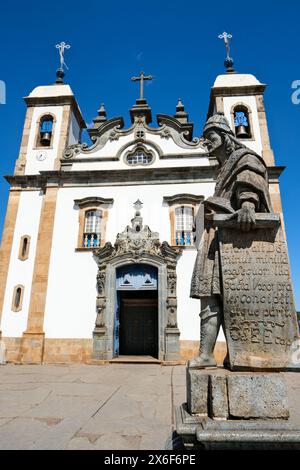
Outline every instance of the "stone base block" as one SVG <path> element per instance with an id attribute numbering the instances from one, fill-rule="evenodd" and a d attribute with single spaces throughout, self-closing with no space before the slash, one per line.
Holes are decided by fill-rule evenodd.
<path id="1" fill-rule="evenodd" d="M 216 419 L 223 420 L 227 419 L 229 417 L 227 385 L 227 381 L 225 376 L 217 375 L 209 375 L 209 392 L 210 396 L 209 407 L 208 413 Z"/>
<path id="2" fill-rule="evenodd" d="M 266 419 L 270 418 L 276 419 L 280 418 L 286 420 L 289 416 L 287 390 L 286 384 L 283 378 L 278 374 L 261 375 L 252 375 L 248 376 L 238 375 L 233 375 L 227 376 L 228 399 L 229 411 L 229 416 L 235 419 L 242 419 L 257 418 Z"/>
<path id="3" fill-rule="evenodd" d="M 201 414 L 216 419 L 248 419 L 252 418 L 271 419 L 288 419 L 289 415 L 288 406 L 287 389 L 285 381 L 281 374 L 271 373 L 267 374 L 235 373 L 222 369 L 211 372 L 207 369 L 191 369 L 187 368 L 187 399 L 188 409 L 191 414 Z"/>
<path id="4" fill-rule="evenodd" d="M 189 411 L 193 414 L 207 415 L 208 395 L 208 389 L 209 375 L 206 373 L 202 373 L 197 370 L 189 369 L 187 367 L 187 402 Z"/>

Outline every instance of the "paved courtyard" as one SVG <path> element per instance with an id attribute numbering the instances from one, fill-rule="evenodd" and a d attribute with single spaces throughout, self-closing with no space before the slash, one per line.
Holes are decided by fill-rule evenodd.
<path id="1" fill-rule="evenodd" d="M 81 365 L 11 365 L 0 366 L 0 449 L 131 449 L 164 449 L 165 442 L 174 428 L 174 419 L 173 408 L 185 400 L 185 368 L 181 366 L 164 366 L 149 364 L 115 364 L 103 366 Z"/>
<path id="2" fill-rule="evenodd" d="M 153 364 L 113 364 L 104 366 L 84 365 L 10 365 L 0 366 L 0 449 L 100 449 L 113 450 L 154 449 L 163 450 L 167 439 L 174 428 L 174 407 L 185 401 L 185 366 L 164 366 Z M 287 373 L 291 422 L 300 426 L 300 373 Z"/>

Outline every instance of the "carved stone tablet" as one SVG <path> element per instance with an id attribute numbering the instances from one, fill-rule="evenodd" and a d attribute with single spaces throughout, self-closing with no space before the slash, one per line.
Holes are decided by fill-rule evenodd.
<path id="1" fill-rule="evenodd" d="M 280 226 L 274 223 L 272 228 L 258 228 L 249 232 L 242 232 L 233 227 L 228 229 L 221 223 L 218 227 L 220 249 L 224 311 L 224 323 L 229 355 L 229 361 L 228 366 L 233 370 L 252 369 L 276 369 L 299 368 L 298 349 L 298 332 L 287 250 Z"/>
<path id="2" fill-rule="evenodd" d="M 237 375 L 227 376 L 229 413 L 231 419 L 247 419 L 256 418 L 265 419 L 269 418 L 278 419 L 289 419 L 288 399 L 287 388 L 284 378 L 279 374 L 257 375 Z"/>

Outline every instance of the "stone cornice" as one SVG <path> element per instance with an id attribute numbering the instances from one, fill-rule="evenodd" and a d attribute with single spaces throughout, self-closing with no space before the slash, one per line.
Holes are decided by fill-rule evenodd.
<path id="1" fill-rule="evenodd" d="M 95 204 L 96 205 L 103 205 L 107 204 L 109 205 L 113 204 L 114 200 L 113 198 L 92 197 L 84 197 L 86 198 L 79 199 L 75 199 L 74 201 L 75 205 L 77 205 L 80 207 L 84 207 Z"/>
<path id="2" fill-rule="evenodd" d="M 262 94 L 265 90 L 267 85 L 263 84 L 258 84 L 256 85 L 245 85 L 230 87 L 213 87 L 211 90 L 211 95 L 216 96 L 226 96 L 247 95 L 253 95 Z"/>
<path id="3" fill-rule="evenodd" d="M 21 189 L 36 188 L 42 188 L 51 185 L 63 187 L 72 186 L 104 186 L 127 185 L 161 184 L 190 183 L 209 181 L 214 182 L 217 166 L 202 166 L 200 167 L 184 167 L 162 168 L 144 168 L 117 170 L 75 171 L 43 171 L 37 175 L 25 175 L 5 176 L 5 179 L 10 183 L 12 187 Z"/>
<path id="4" fill-rule="evenodd" d="M 287 167 L 283 166 L 273 166 L 267 168 L 268 172 L 269 182 L 278 182 L 278 180 L 280 176 L 285 169 Z"/>
<path id="5" fill-rule="evenodd" d="M 35 106 L 33 107 L 44 106 L 57 106 L 70 105 L 75 116 L 81 128 L 85 128 L 87 127 L 82 115 L 80 109 L 76 100 L 73 95 L 67 95 L 63 96 L 33 97 L 30 96 L 24 97 L 24 101 L 25 101 L 28 107 Z"/>
<path id="6" fill-rule="evenodd" d="M 212 166 L 190 167 L 156 168 L 148 168 L 116 170 L 78 171 L 44 171 L 37 175 L 25 175 L 5 176 L 5 178 L 10 184 L 13 189 L 23 190 L 30 189 L 37 190 L 52 186 L 66 187 L 75 186 L 106 186 L 164 184 L 198 183 L 215 181 L 218 169 L 218 165 L 210 165 Z M 278 179 L 285 167 L 281 166 L 268 167 L 268 174 L 271 183 L 276 183 Z"/>
<path id="7" fill-rule="evenodd" d="M 204 196 L 184 193 L 182 194 L 178 194 L 171 196 L 165 196 L 163 197 L 163 201 L 167 203 L 170 206 L 174 204 L 185 204 L 183 203 L 190 204 L 198 204 L 204 200 Z"/>

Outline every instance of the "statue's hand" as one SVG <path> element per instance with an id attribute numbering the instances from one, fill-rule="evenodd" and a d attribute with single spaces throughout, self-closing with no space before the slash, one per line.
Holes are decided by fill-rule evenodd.
<path id="1" fill-rule="evenodd" d="M 254 229 L 256 225 L 255 216 L 255 207 L 253 203 L 251 202 L 245 201 L 242 205 L 241 209 L 240 209 L 233 215 L 237 218 L 237 222 L 238 228 L 242 231 L 247 232 Z"/>

